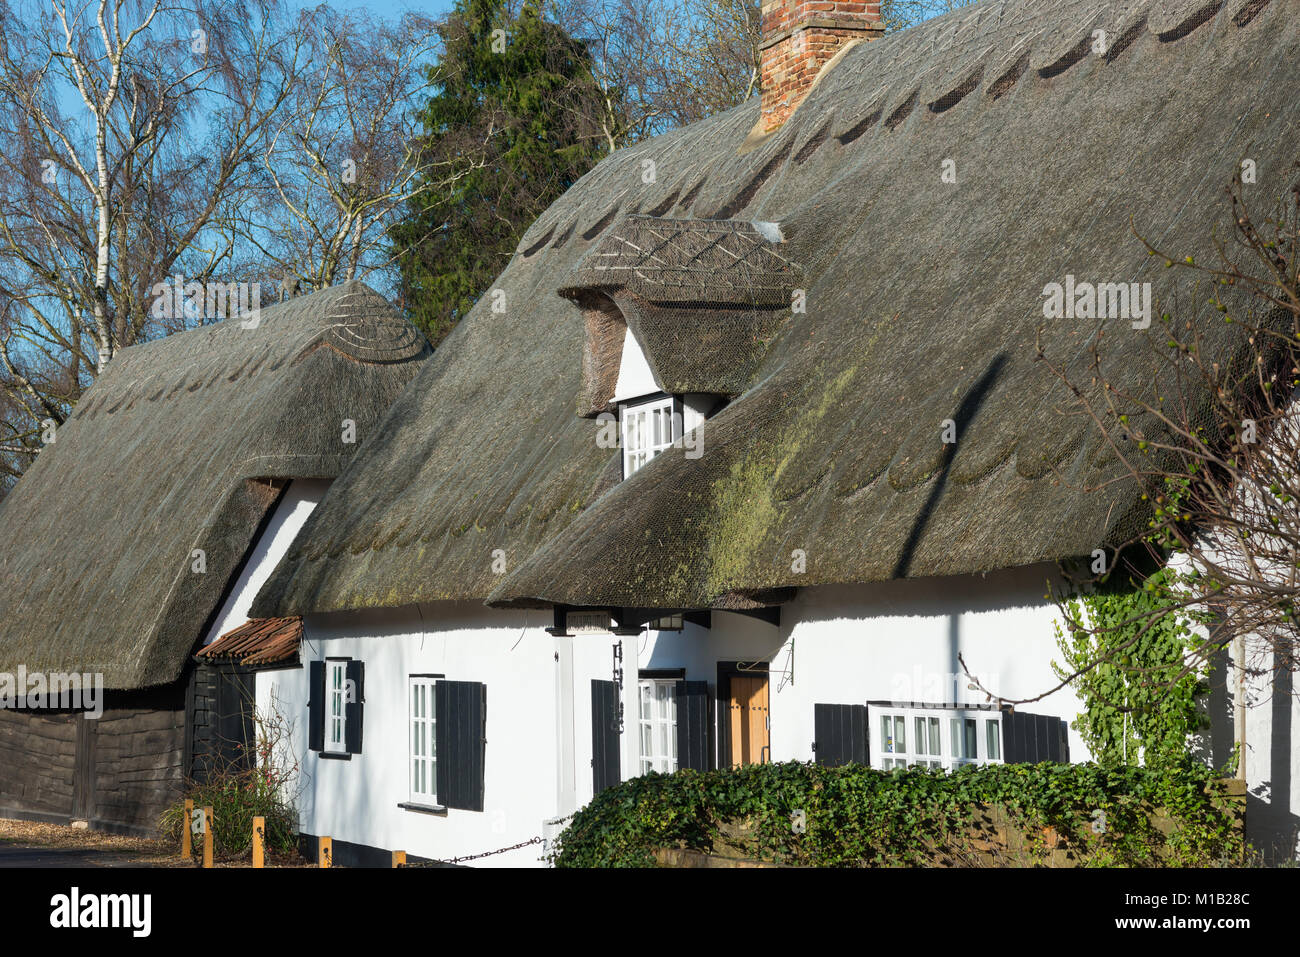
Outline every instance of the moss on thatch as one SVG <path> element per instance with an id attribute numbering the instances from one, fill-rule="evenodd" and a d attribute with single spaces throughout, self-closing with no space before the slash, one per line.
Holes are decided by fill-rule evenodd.
<path id="1" fill-rule="evenodd" d="M 779 131 L 756 140 L 757 102 L 615 153 L 575 185 L 529 230 L 509 267 L 399 402 L 383 433 L 338 482 L 258 601 L 259 614 L 288 614 L 489 595 L 493 603 L 704 607 L 725 591 L 968 573 L 1087 554 L 1142 527 L 1133 489 L 1110 482 L 1123 471 L 1088 419 L 1067 414 L 1071 397 L 1035 354 L 1040 328 L 1047 351 L 1082 381 L 1098 329 L 1108 329 L 1108 366 L 1118 385 L 1149 392 L 1156 354 L 1127 320 L 1044 320 L 1043 286 L 1066 281 L 1152 283 L 1157 305 L 1192 302 L 1182 271 L 1161 269 L 1131 230 L 1176 253 L 1213 259 L 1213 235 L 1230 227 L 1222 192 L 1248 156 L 1260 171 L 1253 193 L 1266 206 L 1290 188 L 1300 113 L 1300 23 L 1281 2 L 1228 1 L 1207 21 L 1204 3 L 990 0 L 848 51 Z M 598 409 L 602 394 L 583 380 L 584 311 L 557 295 L 612 237 L 641 231 L 629 215 L 688 221 L 681 231 L 701 236 L 722 220 L 779 223 L 782 259 L 799 265 L 807 312 L 787 315 L 726 408 L 702 427 L 703 457 L 672 449 L 614 488 L 606 480 L 614 451 L 598 446 L 599 424 L 573 413 Z M 955 446 L 940 441 L 947 419 L 958 425 Z M 1099 28 L 1110 38 L 1104 54 L 1089 46 Z M 586 275 L 578 286 L 598 291 L 603 281 Z M 628 296 L 660 295 L 654 282 Z M 806 552 L 806 571 L 791 559 L 795 548 Z"/>

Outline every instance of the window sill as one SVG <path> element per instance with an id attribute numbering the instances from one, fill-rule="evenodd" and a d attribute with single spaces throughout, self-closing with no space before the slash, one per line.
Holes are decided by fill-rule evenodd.
<path id="1" fill-rule="evenodd" d="M 319 751 L 319 757 L 323 759 L 351 761 L 353 754 L 344 752 L 337 752 Z"/>
<path id="2" fill-rule="evenodd" d="M 408 802 L 399 802 L 397 806 L 402 809 L 415 812 L 435 815 L 440 816 L 447 816 L 448 810 L 445 806 L 428 805 Z"/>

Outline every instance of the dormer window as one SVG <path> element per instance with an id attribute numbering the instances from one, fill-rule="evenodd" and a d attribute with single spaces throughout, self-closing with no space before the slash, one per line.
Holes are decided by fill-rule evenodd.
<path id="1" fill-rule="evenodd" d="M 802 295 L 802 269 L 789 257 L 784 233 L 777 224 L 729 220 L 696 220 L 630 216 L 607 228 L 599 242 L 586 252 L 556 292 L 583 310 L 582 386 L 577 397 L 577 415 L 598 419 L 618 410 L 625 480 L 670 446 L 681 443 L 689 460 L 703 456 L 699 424 L 745 391 Z"/>
<path id="2" fill-rule="evenodd" d="M 803 288 L 802 270 L 789 256 L 784 233 L 776 224 L 729 220 L 695 220 L 629 216 L 610 226 L 578 262 L 557 292 L 581 309 L 584 323 L 583 380 L 577 399 L 577 415 L 592 419 L 647 397 L 673 395 L 687 405 L 686 433 L 690 433 L 690 396 L 710 397 L 710 402 L 731 401 L 745 392 L 792 312 Z"/>
<path id="3" fill-rule="evenodd" d="M 660 453 L 682 438 L 682 416 L 675 412 L 673 396 L 662 395 L 637 402 L 624 403 L 620 405 L 621 442 L 623 450 L 623 477 L 629 477 Z"/>

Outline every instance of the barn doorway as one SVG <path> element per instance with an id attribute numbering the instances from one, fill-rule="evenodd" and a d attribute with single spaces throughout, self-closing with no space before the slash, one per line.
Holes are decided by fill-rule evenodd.
<path id="1" fill-rule="evenodd" d="M 255 689 L 253 671 L 238 665 L 202 663 L 194 672 L 189 706 L 191 735 L 188 751 L 189 761 L 188 776 L 198 783 L 207 782 L 215 776 L 244 773 L 256 766 Z"/>

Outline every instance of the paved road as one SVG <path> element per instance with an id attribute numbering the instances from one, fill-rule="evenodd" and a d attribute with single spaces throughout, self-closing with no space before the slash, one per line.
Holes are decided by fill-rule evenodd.
<path id="1" fill-rule="evenodd" d="M 112 868 L 150 866 L 141 864 L 132 857 L 111 852 L 77 849 L 46 848 L 5 843 L 0 843 L 0 868 L 60 868 L 81 867 Z"/>

